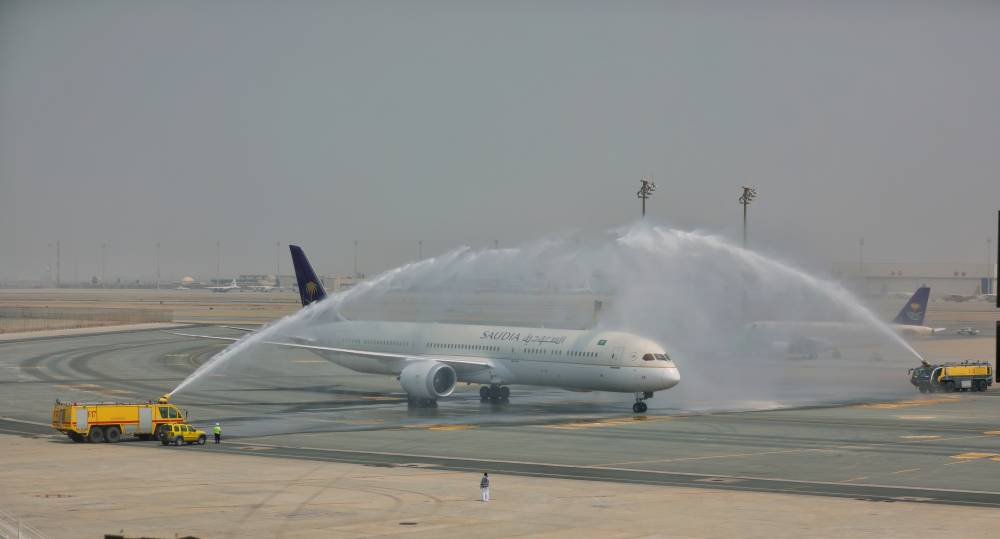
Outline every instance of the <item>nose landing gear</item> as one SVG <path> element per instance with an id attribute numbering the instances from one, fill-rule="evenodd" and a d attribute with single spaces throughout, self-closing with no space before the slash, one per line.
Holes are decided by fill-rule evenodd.
<path id="1" fill-rule="evenodd" d="M 510 392 L 508 387 L 497 384 L 493 384 L 489 386 L 480 386 L 480 394 L 481 402 L 489 401 L 498 402 L 509 402 Z"/>
<path id="2" fill-rule="evenodd" d="M 653 392 L 645 392 L 641 393 L 635 393 L 635 397 L 636 401 L 632 408 L 635 414 L 644 413 L 647 411 L 648 407 L 644 401 L 653 397 Z"/>

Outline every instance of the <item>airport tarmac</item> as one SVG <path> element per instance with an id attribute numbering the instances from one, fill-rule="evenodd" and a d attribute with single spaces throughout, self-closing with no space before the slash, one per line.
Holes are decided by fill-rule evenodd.
<path id="1" fill-rule="evenodd" d="M 221 421 L 227 440 L 221 447 L 164 448 L 155 443 L 129 442 L 116 447 L 73 444 L 47 427 L 54 400 L 150 400 L 170 390 L 225 345 L 146 330 L 54 337 L 41 334 L 0 343 L 0 441 L 22 448 L 16 464 L 0 474 L 5 506 L 45 531 L 48 510 L 73 502 L 41 496 L 50 491 L 77 497 L 79 514 L 100 533 L 100 507 L 115 503 L 86 492 L 94 471 L 78 455 L 96 458 L 107 450 L 123 455 L 128 466 L 146 462 L 155 476 L 174 473 L 161 456 L 202 478 L 213 469 L 232 470 L 235 464 L 204 459 L 232 458 L 247 470 L 263 470 L 252 490 L 258 498 L 243 497 L 225 517 L 237 521 L 239 512 L 260 505 L 262 514 L 288 519 L 283 533 L 294 536 L 299 517 L 310 521 L 305 530 L 329 529 L 353 510 L 311 509 L 307 519 L 281 501 L 283 494 L 268 484 L 281 469 L 291 469 L 298 488 L 310 490 L 309 473 L 366 475 L 351 465 L 369 469 L 383 481 L 402 480 L 412 492 L 448 492 L 448 481 L 473 481 L 481 470 L 526 490 L 531 501 L 559 515 L 551 499 L 538 497 L 541 491 L 566 500 L 581 488 L 587 504 L 609 501 L 616 510 L 605 519 L 620 527 L 631 510 L 625 501 L 637 504 L 635 536 L 656 534 L 656 508 L 636 498 L 636 492 L 685 509 L 673 518 L 723 506 L 705 500 L 725 499 L 734 504 L 733 515 L 760 514 L 753 529 L 757 535 L 808 535 L 808 523 L 779 513 L 786 503 L 805 512 L 825 511 L 829 521 L 881 514 L 886 519 L 847 531 L 848 535 L 914 533 L 914 523 L 933 528 L 945 511 L 965 511 L 971 522 L 982 517 L 973 508 L 1000 508 L 1000 490 L 995 481 L 1000 469 L 1000 392 L 923 395 L 895 387 L 887 399 L 848 399 L 837 405 L 737 410 L 724 404 L 716 410 L 692 410 L 654 399 L 650 413 L 636 418 L 627 408 L 628 397 L 514 387 L 511 404 L 480 404 L 475 386 L 462 388 L 435 409 L 410 409 L 393 378 L 352 373 L 304 351 L 271 350 L 253 361 L 228 367 L 175 399 L 201 427 Z M 930 355 L 993 359 L 993 338 L 918 340 L 917 345 Z M 424 514 L 412 505 L 428 503 L 404 494 L 389 518 L 372 517 L 370 523 L 384 533 L 416 532 L 389 520 Z M 172 489 L 177 518 L 191 517 L 202 531 L 208 508 L 225 505 L 222 497 L 193 507 Z M 434 535 L 459 535 L 496 517 L 479 515 L 474 520 L 435 521 Z M 680 527 L 687 536 L 733 535 L 733 522 L 714 513 L 712 527 Z M 524 516 L 544 531 L 600 529 L 581 516 L 582 529 L 556 519 L 552 527 Z M 29 469 L 43 475 L 56 465 L 65 478 L 33 484 Z M 484 535 L 528 533 L 511 521 Z M 821 364 L 800 361 L 787 369 L 807 376 Z M 895 376 L 896 364 L 873 363 L 880 376 Z M 370 536 L 375 528 L 340 529 L 343 536 Z M 469 503 L 469 496 L 456 496 L 446 515 Z M 570 514 L 587 512 L 579 500 L 566 502 Z M 199 491 L 226 483 L 221 478 L 200 482 Z M 113 462 L 99 462 L 99 473 L 113 473 Z M 509 516 L 527 509 L 503 505 Z M 425 478 L 397 476 L 393 472 L 426 474 Z M 54 536 L 66 536 L 65 528 L 50 527 Z M 199 328 L 199 332 L 225 332 L 217 328 Z M 592 491 L 607 497 L 594 501 Z"/>
<path id="2" fill-rule="evenodd" d="M 827 498 L 1000 508 L 1000 490 L 995 483 L 1000 463 L 1000 393 L 919 395 L 893 401 L 759 411 L 699 413 L 665 409 L 636 418 L 614 401 L 564 392 L 516 388 L 511 405 L 483 405 L 469 389 L 434 409 L 408 409 L 392 378 L 353 374 L 307 354 L 282 352 L 277 363 L 249 366 L 238 376 L 223 375 L 177 400 L 202 427 L 221 420 L 228 438 L 220 448 L 188 448 L 190 453 L 210 451 L 234 456 L 406 468 L 453 473 L 488 470 L 498 477 L 511 476 L 720 491 L 808 495 L 822 505 Z M 104 447 L 78 446 L 46 427 L 53 400 L 145 400 L 166 392 L 222 347 L 151 330 L 28 340 L 0 344 L 0 434 L 44 438 L 47 449 L 92 454 Z M 159 444 L 129 442 L 135 457 L 157 459 Z M 43 516 L 46 502 L 33 498 L 29 504 L 15 504 L 26 518 Z M 3 481 L 13 492 L 22 491 L 18 477 L 5 471 Z M 964 344 L 985 350 L 992 339 L 969 339 Z M 86 478 L 86 467 L 76 470 Z"/>

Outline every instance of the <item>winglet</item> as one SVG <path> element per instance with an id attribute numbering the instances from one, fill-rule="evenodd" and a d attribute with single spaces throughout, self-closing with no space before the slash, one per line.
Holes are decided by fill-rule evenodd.
<path id="1" fill-rule="evenodd" d="M 922 286 L 915 292 L 903 307 L 893 321 L 895 324 L 917 326 L 923 325 L 929 297 L 930 288 L 926 286 Z"/>
<path id="2" fill-rule="evenodd" d="M 320 280 L 313 269 L 301 248 L 296 245 L 289 245 L 291 255 L 298 285 L 301 302 L 303 306 L 325 299 L 327 295 Z"/>

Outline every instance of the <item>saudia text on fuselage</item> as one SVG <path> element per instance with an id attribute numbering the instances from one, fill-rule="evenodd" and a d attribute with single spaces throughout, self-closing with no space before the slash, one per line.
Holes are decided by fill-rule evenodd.
<path id="1" fill-rule="evenodd" d="M 543 344 L 547 343 L 554 344 L 561 344 L 566 341 L 566 336 L 553 336 L 537 335 L 530 333 L 525 334 L 515 331 L 495 331 L 485 330 L 481 335 L 480 340 L 486 340 L 512 342 L 522 342 L 526 344 Z"/>

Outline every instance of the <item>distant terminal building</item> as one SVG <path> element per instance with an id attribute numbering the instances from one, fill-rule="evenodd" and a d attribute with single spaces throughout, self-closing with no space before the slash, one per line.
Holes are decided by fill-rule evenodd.
<path id="1" fill-rule="evenodd" d="M 963 296 L 971 296 L 996 293 L 997 266 L 983 263 L 915 263 L 865 262 L 862 267 L 858 262 L 848 263 L 834 263 L 832 268 L 833 276 L 839 280 L 852 284 L 859 293 L 872 296 L 908 293 L 923 285 L 931 287 L 933 298 L 948 295 Z"/>
<path id="2" fill-rule="evenodd" d="M 357 277 L 338 275 L 320 276 L 324 288 L 329 292 L 334 293 L 346 290 L 365 280 L 363 277 Z M 298 290 L 298 284 L 294 275 L 281 275 L 280 278 L 281 285 L 286 288 L 290 287 L 295 290 Z"/>

